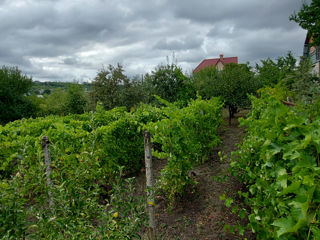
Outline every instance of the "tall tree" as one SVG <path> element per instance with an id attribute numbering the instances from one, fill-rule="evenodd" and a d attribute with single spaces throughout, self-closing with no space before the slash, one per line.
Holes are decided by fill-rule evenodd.
<path id="1" fill-rule="evenodd" d="M 82 85 L 75 83 L 71 85 L 67 91 L 66 95 L 65 110 L 66 113 L 79 114 L 84 113 L 86 108 L 87 103 L 88 103 L 86 98 L 84 94 L 84 90 Z"/>
<path id="2" fill-rule="evenodd" d="M 191 97 L 193 92 L 189 83 L 188 85 L 188 78 L 183 74 L 181 69 L 176 64 L 172 63 L 171 64 L 161 65 L 157 67 L 154 71 L 152 71 L 151 75 L 146 75 L 146 81 L 148 82 L 150 87 L 150 91 L 164 99 L 170 102 L 173 102 L 181 100 L 186 100 Z"/>
<path id="3" fill-rule="evenodd" d="M 261 60 L 261 65 L 256 64 L 257 77 L 257 81 L 258 81 L 264 86 L 273 86 L 275 85 L 284 79 L 289 75 L 293 73 L 296 67 L 296 60 L 293 56 L 291 52 L 289 52 L 286 56 L 278 57 L 276 61 L 273 61 L 273 60 L 269 58 L 265 60 Z"/>
<path id="4" fill-rule="evenodd" d="M 225 103 L 229 111 L 229 124 L 231 123 L 231 119 L 240 107 L 246 107 L 250 106 L 250 102 L 248 98 L 248 94 L 253 94 L 260 87 L 257 83 L 254 78 L 254 74 L 251 69 L 247 64 L 238 64 L 230 63 L 225 66 L 223 70 L 219 72 L 217 85 L 215 89 L 215 95 L 220 95 L 225 101 Z"/>
<path id="5" fill-rule="evenodd" d="M 290 17 L 289 19 L 296 22 L 304 29 L 308 30 L 310 32 L 309 33 L 313 34 L 313 44 L 319 47 L 320 43 L 320 0 L 312 0 L 312 1 L 309 6 L 307 3 L 303 3 L 302 7 L 298 13 L 294 12 Z"/>
<path id="6" fill-rule="evenodd" d="M 129 109 L 137 105 L 142 102 L 145 103 L 148 101 L 148 92 L 146 87 L 144 84 L 143 79 L 137 76 L 135 76 L 127 83 L 123 86 L 122 91 L 122 101 L 123 105 L 127 107 L 127 109 Z"/>
<path id="7" fill-rule="evenodd" d="M 100 101 L 103 105 L 105 109 L 110 109 L 123 104 L 121 93 L 121 86 L 125 86 L 129 83 L 129 79 L 124 73 L 123 67 L 119 63 L 116 67 L 109 65 L 106 69 L 104 68 L 99 71 L 93 82 L 93 93 L 95 102 Z"/>
<path id="8" fill-rule="evenodd" d="M 218 71 L 216 67 L 212 66 L 203 69 L 193 74 L 192 77 L 193 84 L 198 93 L 204 98 L 206 99 L 210 99 L 215 93 L 216 84 L 219 82 L 218 77 Z"/>
<path id="9" fill-rule="evenodd" d="M 193 79 L 196 90 L 206 98 L 217 97 L 221 97 L 225 101 L 225 105 L 228 109 L 229 113 L 229 124 L 231 120 L 240 107 L 246 107 L 250 105 L 249 100 L 247 95 L 255 92 L 260 86 L 254 79 L 254 74 L 250 68 L 247 64 L 237 64 L 231 63 L 226 65 L 222 71 L 218 71 L 213 67 L 206 68 L 194 74 Z"/>
<path id="10" fill-rule="evenodd" d="M 27 94 L 32 85 L 32 79 L 22 74 L 20 70 L 16 67 L 11 67 L 3 66 L 0 70 L 0 123 L 4 124 L 5 123 L 19 119 L 25 117 L 30 117 L 34 111 L 34 107 L 31 101 L 28 100 L 25 95 Z"/>
<path id="11" fill-rule="evenodd" d="M 312 64 L 311 59 L 307 58 L 300 61 L 295 71 L 286 77 L 282 83 L 285 86 L 294 93 L 295 99 L 296 101 L 300 101 L 306 104 L 310 104 L 314 103 L 319 100 L 320 92 L 320 78 L 313 74 L 311 70 L 312 68 Z"/>

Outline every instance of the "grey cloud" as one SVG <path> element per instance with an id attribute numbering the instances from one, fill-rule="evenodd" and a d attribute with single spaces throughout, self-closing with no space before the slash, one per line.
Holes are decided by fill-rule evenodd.
<path id="1" fill-rule="evenodd" d="M 78 63 L 78 62 L 75 58 L 69 57 L 68 57 L 64 59 L 63 62 L 65 64 L 70 65 L 74 65 Z"/>
<path id="2" fill-rule="evenodd" d="M 26 73 L 32 75 L 35 80 L 52 80 L 93 79 L 98 69 L 103 65 L 122 63 L 131 75 L 142 74 L 156 66 L 174 51 L 179 62 L 188 71 L 193 68 L 204 58 L 215 57 L 222 53 L 229 56 L 236 56 L 246 61 L 254 61 L 258 59 L 275 56 L 292 49 L 298 55 L 304 40 L 305 34 L 295 23 L 289 22 L 288 17 L 294 10 L 298 10 L 301 4 L 301 0 L 271 0 L 267 1 L 247 0 L 227 0 L 222 2 L 217 0 L 204 0 L 200 1 L 188 0 L 181 1 L 156 0 L 152 1 L 140 0 L 93 0 L 89 1 L 81 0 L 76 1 L 54 0 L 22 0 L 18 1 L 0 0 L 0 65 L 16 65 Z"/>
<path id="3" fill-rule="evenodd" d="M 182 18 L 209 24 L 223 24 L 228 23 L 243 28 L 251 29 L 254 28 L 267 28 L 282 25 L 290 26 L 287 21 L 290 14 L 301 6 L 301 1 L 283 0 L 280 1 L 276 0 L 263 1 L 249 0 L 245 1 L 231 0 L 227 0 L 223 2 L 219 1 L 202 1 L 201 2 L 190 0 L 186 0 L 182 5 L 179 0 L 174 0 L 175 6 L 175 17 Z"/>
<path id="4" fill-rule="evenodd" d="M 203 43 L 203 39 L 196 37 L 191 36 L 187 36 L 181 39 L 175 39 L 169 40 L 165 38 L 158 41 L 154 46 L 154 48 L 158 49 L 175 51 L 176 50 L 184 50 L 197 48 L 201 47 L 202 43 Z"/>

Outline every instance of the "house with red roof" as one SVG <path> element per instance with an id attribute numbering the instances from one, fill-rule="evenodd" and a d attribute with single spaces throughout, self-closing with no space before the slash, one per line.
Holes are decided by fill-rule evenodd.
<path id="1" fill-rule="evenodd" d="M 212 59 L 206 59 L 201 62 L 194 70 L 193 72 L 198 72 L 202 69 L 213 66 L 217 68 L 219 71 L 223 70 L 223 69 L 226 64 L 233 63 L 238 63 L 238 57 L 224 57 L 223 54 L 220 54 L 220 58 Z"/>

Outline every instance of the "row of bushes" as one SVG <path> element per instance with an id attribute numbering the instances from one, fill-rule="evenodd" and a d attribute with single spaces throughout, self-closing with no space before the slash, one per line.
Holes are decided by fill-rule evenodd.
<path id="1" fill-rule="evenodd" d="M 203 163 L 208 155 L 209 151 L 220 143 L 217 129 L 222 120 L 221 115 L 221 111 L 223 104 L 217 97 L 207 101 L 198 98 L 197 100 L 192 100 L 186 108 L 180 108 L 168 102 L 161 101 L 168 106 L 162 109 L 166 117 L 156 122 L 151 122 L 146 126 L 151 132 L 153 136 L 152 142 L 160 144 L 161 150 L 155 150 L 153 154 L 160 158 L 168 158 L 168 165 L 161 171 L 161 176 L 159 186 L 167 196 L 169 204 L 173 204 L 176 198 L 184 193 L 187 187 L 192 187 L 195 183 L 193 179 L 188 175 L 195 165 Z"/>
<path id="2" fill-rule="evenodd" d="M 320 227 L 319 223 L 320 217 L 320 170 L 319 166 L 320 146 L 320 120 L 319 105 L 316 101 L 310 106 L 303 104 L 297 104 L 291 107 L 285 104 L 288 91 L 268 88 L 260 91 L 260 97 L 251 97 L 252 108 L 247 118 L 241 120 L 241 124 L 246 126 L 247 134 L 231 164 L 233 172 L 247 187 L 249 194 L 243 193 L 246 202 L 250 207 L 249 226 L 257 235 L 258 239 L 320 239 Z"/>
<path id="3" fill-rule="evenodd" d="M 132 183 L 125 183 L 119 176 L 119 167 L 123 166 L 120 174 L 126 174 L 140 169 L 143 156 L 143 140 L 139 133 L 140 123 L 134 120 L 134 116 L 127 112 L 125 108 L 117 108 L 108 112 L 99 107 L 95 113 L 62 117 L 52 116 L 44 118 L 18 120 L 0 128 L 0 155 L 1 159 L 0 208 L 0 235 L 2 239 L 71 239 L 78 238 L 95 239 L 99 238 L 114 239 L 133 238 L 145 222 L 144 206 L 142 199 L 133 197 Z M 41 138 L 44 134 L 50 138 L 51 165 L 52 169 L 51 178 L 54 186 L 50 189 L 54 204 L 54 208 L 52 212 L 49 205 L 48 187 L 45 180 L 45 168 L 41 143 Z M 123 201 L 127 201 L 128 205 L 122 205 Z"/>
<path id="4" fill-rule="evenodd" d="M 163 170 L 160 186 L 172 203 L 177 195 L 182 194 L 191 181 L 188 177 L 188 171 L 196 164 L 202 162 L 211 147 L 217 145 L 219 141 L 216 129 L 221 121 L 221 101 L 217 99 L 207 101 L 200 99 L 191 101 L 185 109 L 168 103 L 162 109 L 147 105 L 143 105 L 128 113 L 125 107 L 106 111 L 99 104 L 95 113 L 88 113 L 80 115 L 71 115 L 63 117 L 51 116 L 43 118 L 19 120 L 0 127 L 0 179 L 0 207 L 0 237 L 11 239 L 24 238 L 30 239 L 98 238 L 120 239 L 133 238 L 145 223 L 144 205 L 141 198 L 135 198 L 132 184 L 122 183 L 127 180 L 119 178 L 119 174 L 127 177 L 143 168 L 143 130 L 150 130 L 153 134 L 155 143 L 159 143 L 161 147 L 160 153 L 168 158 L 168 166 Z M 53 187 L 46 186 L 45 171 L 41 141 L 42 136 L 48 136 L 50 141 L 51 162 Z M 48 189 L 51 191 L 54 202 L 54 210 L 50 209 Z"/>

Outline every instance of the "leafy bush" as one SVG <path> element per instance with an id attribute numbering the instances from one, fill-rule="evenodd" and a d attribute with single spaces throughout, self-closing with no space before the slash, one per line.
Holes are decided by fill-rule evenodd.
<path id="1" fill-rule="evenodd" d="M 226 65 L 222 71 L 218 71 L 215 67 L 208 67 L 203 69 L 198 72 L 194 73 L 193 80 L 195 87 L 200 94 L 207 99 L 209 99 L 212 97 L 221 97 L 229 111 L 229 123 L 231 123 L 231 118 L 233 118 L 235 113 L 241 108 L 250 106 L 250 102 L 247 95 L 255 93 L 257 89 L 261 86 L 254 77 L 254 74 L 249 66 L 245 64 L 239 64 L 231 63 Z"/>
<path id="2" fill-rule="evenodd" d="M 188 175 L 195 165 L 202 163 L 211 148 L 218 145 L 220 141 L 217 132 L 217 128 L 221 122 L 221 110 L 223 103 L 217 98 L 206 101 L 199 98 L 196 100 L 192 100 L 186 108 L 180 108 L 161 99 L 159 100 L 168 106 L 161 109 L 166 117 L 157 122 L 149 123 L 147 127 L 153 135 L 153 142 L 161 145 L 161 151 L 154 150 L 154 155 L 163 158 L 168 158 L 168 165 L 161 171 L 160 188 L 167 194 L 169 203 L 172 204 L 177 196 L 182 195 L 188 186 L 195 184 L 194 180 Z"/>
<path id="3" fill-rule="evenodd" d="M 70 177 L 59 182 L 55 181 L 54 188 L 51 189 L 54 203 L 52 210 L 48 205 L 48 197 L 45 193 L 34 195 L 28 198 L 25 196 L 26 192 L 23 187 L 26 182 L 25 176 L 19 174 L 9 181 L 2 181 L 0 185 L 1 195 L 0 204 L 0 219 L 1 223 L 0 232 L 0 239 L 114 239 L 139 239 L 139 233 L 142 226 L 146 224 L 146 220 L 144 199 L 134 196 L 133 179 L 122 180 L 121 173 L 114 173 L 115 180 L 110 183 L 112 189 L 108 194 L 108 199 L 103 205 L 101 202 L 101 187 L 97 184 L 91 184 L 90 188 L 86 188 L 84 183 L 87 179 L 83 177 L 88 175 L 88 170 L 91 166 L 85 156 L 80 166 L 71 174 L 72 171 L 65 169 L 60 172 L 66 172 Z M 32 182 L 32 184 L 44 185 L 42 174 L 43 171 L 39 171 L 37 175 L 32 175 L 37 180 L 41 182 Z M 27 201 L 32 202 L 31 206 Z M 39 170 L 44 170 L 40 166 Z"/>
<path id="4" fill-rule="evenodd" d="M 148 73 L 145 77 L 145 81 L 146 89 L 150 96 L 155 94 L 168 101 L 173 103 L 179 101 L 180 103 L 185 105 L 190 99 L 195 97 L 195 91 L 189 79 L 183 74 L 182 69 L 172 62 L 171 64 L 167 63 L 166 65 L 160 65 L 149 75 Z M 148 100 L 151 101 L 151 99 Z"/>
<path id="5" fill-rule="evenodd" d="M 33 115 L 35 111 L 35 105 L 24 95 L 28 92 L 32 85 L 32 79 L 22 74 L 20 70 L 16 67 L 12 67 L 2 66 L 0 69 L 0 124 L 4 124 L 24 117 L 29 117 Z"/>
<path id="6" fill-rule="evenodd" d="M 132 112 L 127 112 L 125 108 L 118 108 L 108 111 L 103 110 L 102 106 L 98 105 L 96 112 L 79 115 L 60 116 L 51 116 L 43 118 L 19 120 L 0 127 L 0 195 L 0 239 L 130 239 L 139 238 L 138 234 L 145 222 L 144 206 L 141 199 L 135 197 L 131 179 L 120 179 L 141 169 L 144 151 L 142 130 L 146 127 L 151 129 L 156 143 L 165 151 L 157 154 L 168 157 L 168 166 L 162 171 L 161 186 L 171 201 L 178 195 L 184 193 L 186 187 L 194 182 L 188 176 L 188 171 L 205 160 L 208 151 L 219 143 L 217 128 L 221 121 L 221 108 L 223 103 L 217 98 L 205 101 L 200 98 L 191 102 L 184 109 L 161 100 L 168 107 L 158 108 L 147 105 L 142 105 Z M 47 186 L 41 141 L 42 136 L 48 136 L 50 142 L 52 186 Z M 48 203 L 51 195 L 54 205 Z M 122 168 L 119 177 L 118 167 Z"/>
<path id="7" fill-rule="evenodd" d="M 139 199 L 133 198 L 133 188 L 130 182 L 123 184 L 117 176 L 118 167 L 123 165 L 122 175 L 130 173 L 140 168 L 143 157 L 143 138 L 138 129 L 140 125 L 131 114 L 119 109 L 115 109 L 109 112 L 100 109 L 97 113 L 62 117 L 52 116 L 44 118 L 21 120 L 0 127 L 0 155 L 1 183 L 0 218 L 2 222 L 0 229 L 0 238 L 9 239 L 25 238 L 30 239 L 54 239 L 93 238 L 120 239 L 137 237 L 137 233 L 144 223 L 144 207 Z M 50 190 L 54 199 L 54 208 L 53 213 L 48 205 L 48 186 L 46 186 L 44 174 L 45 169 L 41 144 L 41 138 L 44 134 L 50 138 L 51 165 L 52 169 L 51 178 L 54 186 Z M 119 216 L 116 220 L 113 214 L 115 210 Z M 126 200 L 128 205 L 122 206 Z M 103 204 L 107 200 L 109 205 Z"/>
<path id="8" fill-rule="evenodd" d="M 242 119 L 241 124 L 247 126 L 247 135 L 237 152 L 231 164 L 234 174 L 240 178 L 246 185 L 249 191 L 249 196 L 244 194 L 247 204 L 252 208 L 249 216 L 250 226 L 260 239 L 319 239 L 320 189 L 320 170 L 319 166 L 320 146 L 320 114 L 315 115 L 307 109 L 305 105 L 291 107 L 284 105 L 278 97 L 271 93 L 277 91 L 273 89 L 266 89 L 261 91 L 261 98 L 251 97 L 252 109 L 246 120 Z"/>

